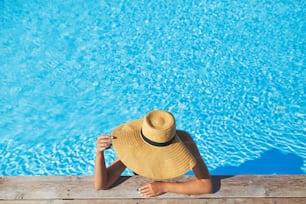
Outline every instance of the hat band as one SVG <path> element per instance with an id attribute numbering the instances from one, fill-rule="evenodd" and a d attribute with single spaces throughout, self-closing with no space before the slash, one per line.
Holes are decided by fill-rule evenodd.
<path id="1" fill-rule="evenodd" d="M 144 135 L 142 131 L 142 128 L 141 131 L 141 135 L 144 141 L 151 145 L 159 147 L 162 147 L 170 145 L 175 139 L 175 137 L 176 135 L 172 137 L 169 141 L 163 143 L 159 143 L 151 140 L 145 136 Z"/>

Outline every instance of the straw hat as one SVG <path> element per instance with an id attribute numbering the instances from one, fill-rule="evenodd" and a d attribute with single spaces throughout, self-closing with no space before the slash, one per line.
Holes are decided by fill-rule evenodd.
<path id="1" fill-rule="evenodd" d="M 113 134 L 115 138 L 113 140 L 113 146 L 120 160 L 129 168 L 137 174 L 153 179 L 170 179 L 182 175 L 190 169 L 193 168 L 196 163 L 195 159 L 182 142 L 176 132 L 176 126 L 174 116 L 169 112 L 161 110 L 156 110 L 148 113 L 144 118 L 126 123 L 114 129 Z"/>

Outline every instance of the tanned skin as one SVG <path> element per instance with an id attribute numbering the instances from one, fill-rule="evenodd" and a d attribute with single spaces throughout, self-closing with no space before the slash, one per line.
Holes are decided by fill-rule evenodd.
<path id="1" fill-rule="evenodd" d="M 180 194 L 187 194 L 191 195 L 212 193 L 212 183 L 208 169 L 203 160 L 196 145 L 193 140 L 187 132 L 177 130 L 177 134 L 186 146 L 196 159 L 196 164 L 193 168 L 193 170 L 195 177 L 188 181 L 184 182 L 179 182 L 157 181 L 150 182 L 139 187 L 139 193 L 146 197 L 152 197 L 160 195 L 164 193 L 170 192 Z M 126 167 L 118 158 L 107 168 L 105 164 L 104 151 L 111 147 L 111 142 L 114 137 L 111 135 L 103 135 L 98 137 L 96 147 L 97 151 L 96 156 L 94 174 L 94 182 L 96 190 L 106 189 L 112 186 L 120 177 L 122 173 Z"/>

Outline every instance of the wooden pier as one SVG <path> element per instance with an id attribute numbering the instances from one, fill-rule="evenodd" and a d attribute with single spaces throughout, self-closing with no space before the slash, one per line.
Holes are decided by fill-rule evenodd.
<path id="1" fill-rule="evenodd" d="M 170 193 L 164 194 L 158 197 L 150 198 L 144 198 L 137 192 L 137 188 L 141 185 L 149 181 L 149 180 L 140 176 L 128 177 L 122 177 L 119 184 L 108 190 L 95 191 L 93 183 L 93 177 L 77 177 L 73 176 L 45 177 L 0 177 L 0 204 L 36 204 L 40 203 L 49 204 L 98 204 L 102 203 L 117 204 L 126 203 L 130 204 L 153 203 L 168 203 L 172 204 L 183 203 L 191 204 L 198 203 L 207 203 L 212 204 L 231 203 L 246 204 L 244 203 L 267 204 L 273 203 L 290 204 L 306 204 L 306 175 L 284 176 L 277 176 L 213 176 L 214 189 L 214 193 L 206 195 L 181 195 Z M 183 180 L 190 179 L 190 177 L 180 177 L 179 180 Z"/>

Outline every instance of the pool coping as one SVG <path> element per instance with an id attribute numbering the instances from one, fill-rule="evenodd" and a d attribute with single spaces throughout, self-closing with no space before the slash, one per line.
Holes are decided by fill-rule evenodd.
<path id="1" fill-rule="evenodd" d="M 212 194 L 198 195 L 183 195 L 171 193 L 167 193 L 157 197 L 151 198 L 144 198 L 136 191 L 140 185 L 150 181 L 150 180 L 140 176 L 126 177 L 121 177 L 120 182 L 111 189 L 98 191 L 94 189 L 93 176 L 32 176 L 0 177 L 0 204 L 5 203 L 66 203 L 123 203 L 148 203 L 152 202 L 181 203 L 203 203 L 207 202 L 212 203 L 284 203 L 306 203 L 306 175 L 238 175 L 234 176 L 213 176 L 214 191 Z M 191 179 L 191 176 L 181 176 L 175 180 L 182 181 Z"/>

